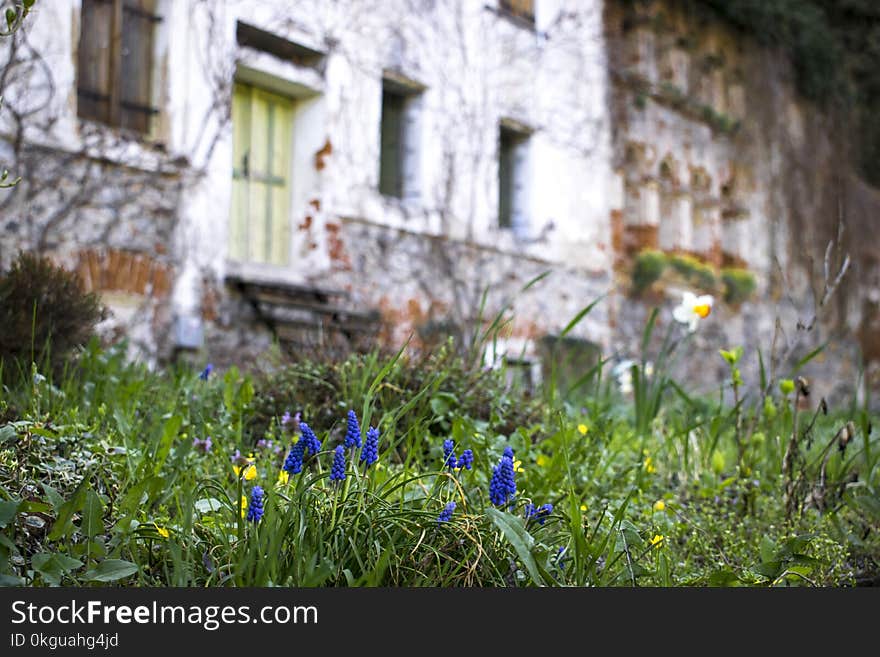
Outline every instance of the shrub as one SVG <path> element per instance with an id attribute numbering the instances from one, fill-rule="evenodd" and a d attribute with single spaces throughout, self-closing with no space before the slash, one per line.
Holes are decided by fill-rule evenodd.
<path id="1" fill-rule="evenodd" d="M 756 289 L 756 280 L 754 274 L 746 269 L 734 268 L 727 268 L 722 270 L 722 279 L 724 286 L 724 301 L 729 304 L 733 305 L 737 305 L 742 303 L 748 299 Z"/>
<path id="2" fill-rule="evenodd" d="M 0 360 L 8 365 L 17 360 L 48 365 L 56 374 L 74 348 L 84 345 L 94 333 L 94 326 L 104 315 L 104 310 L 96 294 L 85 292 L 76 274 L 56 265 L 47 258 L 29 253 L 21 253 L 8 272 L 0 276 L 0 324 L 3 328 L 0 338 Z"/>
<path id="3" fill-rule="evenodd" d="M 664 253 L 654 250 L 644 250 L 637 255 L 632 275 L 633 289 L 635 293 L 639 294 L 649 287 L 653 283 L 660 278 L 667 264 L 667 259 Z"/>
<path id="4" fill-rule="evenodd" d="M 714 271 L 710 266 L 703 263 L 693 256 L 685 255 L 676 255 L 671 258 L 670 263 L 674 270 L 680 274 L 687 281 L 704 290 L 711 290 L 715 288 L 717 284 L 717 279 Z"/>

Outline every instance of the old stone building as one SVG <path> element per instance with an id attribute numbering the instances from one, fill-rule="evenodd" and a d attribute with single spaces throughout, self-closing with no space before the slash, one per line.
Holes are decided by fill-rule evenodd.
<path id="1" fill-rule="evenodd" d="M 189 349 L 215 361 L 245 362 L 272 344 L 397 344 L 428 345 L 453 334 L 470 338 L 480 321 L 508 307 L 512 316 L 499 347 L 535 378 L 545 349 L 584 305 L 603 298 L 565 340 L 572 352 L 632 356 L 651 306 L 672 307 L 684 289 L 705 290 L 719 299 L 710 320 L 694 338 L 691 370 L 708 383 L 725 371 L 716 350 L 736 345 L 780 351 L 804 334 L 793 354 L 834 338 L 815 368 L 848 392 L 880 361 L 880 278 L 877 249 L 863 239 L 879 205 L 876 193 L 851 173 L 826 116 L 796 94 L 787 59 L 672 0 L 634 3 L 621 0 L 302 0 L 55 0 L 41 3 L 3 53 L 3 160 L 23 180 L 0 200 L 0 266 L 7 267 L 19 249 L 37 249 L 75 269 L 114 311 L 103 330 L 130 338 L 133 353 L 157 363 Z M 822 290 L 822 257 L 830 239 L 851 255 L 850 271 L 810 332 L 796 329 L 811 319 Z M 843 260 L 830 258 L 832 280 Z M 837 240 L 839 218 L 849 231 Z"/>

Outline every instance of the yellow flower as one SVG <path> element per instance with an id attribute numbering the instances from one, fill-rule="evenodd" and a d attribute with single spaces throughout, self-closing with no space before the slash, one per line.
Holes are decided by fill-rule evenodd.
<path id="1" fill-rule="evenodd" d="M 542 467 L 546 466 L 549 462 L 549 458 L 543 454 L 539 454 L 536 458 L 536 464 L 541 467 Z"/>
<path id="2" fill-rule="evenodd" d="M 664 540 L 664 538 L 662 535 L 656 534 L 650 541 L 651 546 L 659 549 Z"/>
<path id="3" fill-rule="evenodd" d="M 644 462 L 644 469 L 647 473 L 651 474 L 656 472 L 656 468 L 653 463 L 652 457 L 648 456 Z"/>
<path id="4" fill-rule="evenodd" d="M 242 477 L 247 481 L 254 480 L 257 476 L 257 470 L 253 463 L 253 459 L 248 457 L 246 465 L 243 466 L 233 465 L 233 469 L 236 476 Z"/>
<path id="5" fill-rule="evenodd" d="M 522 473 L 524 472 L 524 470 L 521 466 L 523 461 L 519 460 L 515 460 L 513 465 L 514 469 L 515 472 Z"/>
<path id="6" fill-rule="evenodd" d="M 653 507 L 654 511 L 658 512 L 662 512 L 666 510 L 666 505 L 664 501 L 662 500 L 658 500 L 654 503 Z"/>
<path id="7" fill-rule="evenodd" d="M 582 512 L 586 512 L 587 511 L 587 507 L 585 504 L 581 504 L 580 507 L 580 509 Z"/>
<path id="8" fill-rule="evenodd" d="M 588 431 L 588 427 L 584 424 L 579 424 L 577 427 L 578 432 L 582 435 L 586 435 Z"/>
<path id="9" fill-rule="evenodd" d="M 162 527 L 158 526 L 155 522 L 153 524 L 157 531 L 160 536 L 164 538 L 168 538 L 170 537 L 170 533 L 168 529 L 164 527 Z"/>
<path id="10" fill-rule="evenodd" d="M 240 505 L 241 518 L 245 518 L 246 516 L 248 505 L 248 500 L 246 496 L 242 494 Z"/>
<path id="11" fill-rule="evenodd" d="M 277 483 L 280 485 L 287 484 L 289 480 L 289 472 L 283 469 L 279 471 Z"/>

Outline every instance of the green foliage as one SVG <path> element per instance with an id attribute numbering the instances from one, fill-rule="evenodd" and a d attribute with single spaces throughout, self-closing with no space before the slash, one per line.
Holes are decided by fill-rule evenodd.
<path id="1" fill-rule="evenodd" d="M 653 250 L 644 250 L 636 256 L 632 274 L 632 281 L 633 291 L 638 295 L 660 278 L 667 265 L 667 259 L 665 254 L 659 251 Z"/>
<path id="2" fill-rule="evenodd" d="M 53 373 L 58 374 L 75 349 L 84 345 L 92 336 L 95 325 L 103 316 L 103 309 L 96 294 L 85 292 L 77 275 L 56 265 L 49 259 L 30 253 L 22 252 L 7 273 L 0 275 L 0 326 L 4 327 L 0 335 L 0 359 L 9 371 L 17 361 L 30 374 L 30 363 L 47 364 Z"/>
<path id="3" fill-rule="evenodd" d="M 757 284 L 755 275 L 750 271 L 746 269 L 734 268 L 724 268 L 721 272 L 721 276 L 724 288 L 724 301 L 731 305 L 738 305 L 744 302 L 750 298 L 756 289 Z"/>
<path id="4" fill-rule="evenodd" d="M 717 278 L 713 268 L 694 257 L 686 254 L 676 254 L 671 256 L 669 262 L 673 269 L 686 281 L 702 290 L 709 291 L 713 290 L 717 284 Z"/>

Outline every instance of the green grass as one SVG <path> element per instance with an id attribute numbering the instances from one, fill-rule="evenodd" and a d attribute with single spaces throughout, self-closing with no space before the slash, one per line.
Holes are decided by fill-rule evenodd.
<path id="1" fill-rule="evenodd" d="M 276 363 L 248 376 L 233 368 L 203 378 L 183 367 L 153 372 L 125 360 L 125 345 L 105 350 L 89 345 L 64 380 L 53 382 L 15 365 L 0 370 L 0 582 L 25 585 L 232 586 L 596 586 L 847 585 L 880 572 L 877 440 L 869 440 L 869 415 L 855 407 L 812 416 L 800 410 L 794 465 L 785 478 L 783 462 L 796 420 L 793 394 L 728 407 L 713 398 L 694 397 L 669 375 L 677 350 L 687 349 L 686 339 L 669 333 L 660 354 L 652 354 L 653 372 L 637 364 L 633 397 L 621 395 L 600 364 L 564 394 L 549 381 L 536 395 L 509 385 L 504 371 L 486 371 L 449 346 L 421 358 L 374 353 L 337 362 Z M 381 431 L 378 462 L 366 468 L 351 451 L 344 482 L 329 480 L 333 449 L 343 441 L 348 409 L 355 409 L 363 433 L 372 425 Z M 303 471 L 279 483 L 279 473 L 297 432 L 280 421 L 285 411 L 300 412 L 322 441 L 321 453 L 307 456 Z M 515 452 L 517 493 L 509 505 L 494 507 L 489 500 L 489 480 L 507 445 Z M 258 483 L 267 493 L 261 522 L 242 520 L 240 500 Z M 476 458 L 472 470 L 443 468 L 443 440 L 454 440 L 456 454 L 472 449 Z M 230 455 L 253 453 L 256 478 L 243 481 L 235 474 Z M 542 524 L 524 513 L 527 504 L 554 506 Z M 834 438 L 849 419 L 855 435 L 841 451 Z M 439 524 L 437 517 L 449 501 L 457 502 L 451 521 Z M 207 453 L 193 444 L 209 435 L 213 445 Z M 786 504 L 786 485 L 797 499 Z"/>

